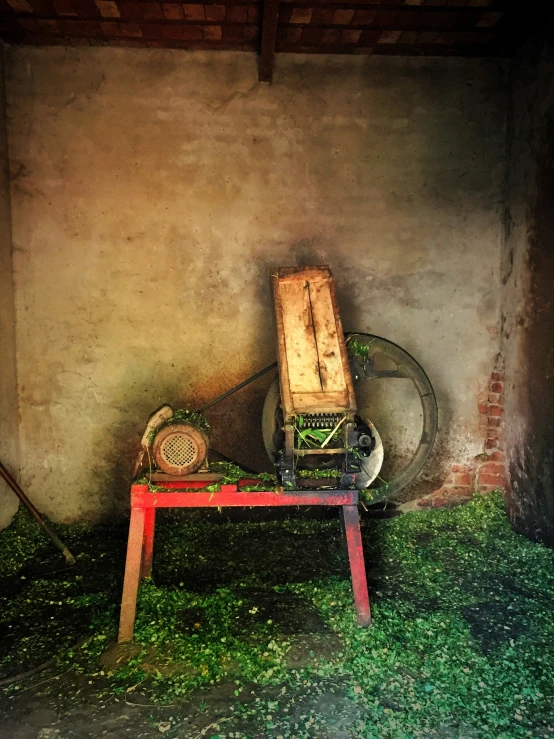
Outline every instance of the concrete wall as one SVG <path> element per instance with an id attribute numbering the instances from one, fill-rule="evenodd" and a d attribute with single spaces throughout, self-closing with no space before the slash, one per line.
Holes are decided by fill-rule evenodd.
<path id="1" fill-rule="evenodd" d="M 7 87 L 9 97 L 22 440 L 23 481 L 44 512 L 56 519 L 95 517 L 126 505 L 130 466 L 148 414 L 164 401 L 196 406 L 275 359 L 275 338 L 268 272 L 278 265 L 329 263 L 336 274 L 344 327 L 385 336 L 409 350 L 429 372 L 441 406 L 441 432 L 434 458 L 412 495 L 437 488 L 453 463 L 472 458 L 484 448 L 476 400 L 487 388 L 499 348 L 498 326 L 504 136 L 503 64 L 494 61 L 280 56 L 273 87 L 257 83 L 255 57 L 246 54 L 94 49 L 11 49 Z M 253 466 L 266 464 L 258 428 L 266 381 L 211 413 L 215 447 Z M 399 435 L 418 420 L 415 409 L 396 414 Z M 385 443 L 396 450 L 384 416 Z"/>
<path id="2" fill-rule="evenodd" d="M 514 60 L 511 69 L 512 91 L 508 135 L 508 168 L 506 222 L 506 238 L 503 250 L 502 281 L 504 285 L 502 307 L 503 331 L 502 335 L 503 353 L 506 359 L 506 440 L 512 491 L 508 498 L 510 514 L 516 527 L 530 536 L 554 544 L 554 25 L 550 23 L 539 38 L 533 38 Z"/>
<path id="3" fill-rule="evenodd" d="M 8 155 L 6 123 L 6 107 L 4 93 L 4 47 L 0 43 L 0 460 L 14 476 L 18 473 L 18 399 L 16 369 L 14 294 L 12 271 L 12 244 Z M 17 498 L 0 478 L 0 529 L 4 528 L 10 521 L 17 507 Z"/>

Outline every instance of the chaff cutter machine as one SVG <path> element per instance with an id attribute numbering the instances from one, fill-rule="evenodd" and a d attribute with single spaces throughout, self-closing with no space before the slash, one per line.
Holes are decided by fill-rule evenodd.
<path id="1" fill-rule="evenodd" d="M 275 467 L 278 489 L 245 491 L 245 487 L 259 485 L 260 479 L 243 479 L 234 484 L 220 484 L 218 490 L 205 490 L 206 486 L 219 484 L 223 477 L 208 470 L 208 452 L 223 459 L 229 459 L 209 448 L 208 428 L 203 428 L 201 412 L 277 367 L 272 364 L 194 413 L 186 411 L 174 412 L 170 406 L 164 406 L 151 416 L 143 437 L 131 489 L 131 516 L 118 641 L 132 640 L 139 580 L 151 574 L 156 509 L 164 507 L 311 506 L 338 506 L 348 551 L 358 625 L 369 626 L 371 619 L 358 511 L 360 490 L 373 503 L 392 495 L 412 481 L 421 469 L 431 451 L 437 428 L 437 407 L 431 384 L 421 367 L 409 354 L 391 342 L 366 334 L 343 334 L 332 275 L 328 267 L 282 268 L 272 275 L 278 340 L 278 372 L 267 393 L 262 420 L 264 445 Z M 355 389 L 358 383 L 380 377 L 411 378 L 421 400 L 423 424 L 418 447 L 409 464 L 393 481 L 369 488 L 377 478 L 383 461 L 383 445 L 373 423 L 358 412 Z M 384 353 L 396 368 L 380 369 L 376 358 Z"/>

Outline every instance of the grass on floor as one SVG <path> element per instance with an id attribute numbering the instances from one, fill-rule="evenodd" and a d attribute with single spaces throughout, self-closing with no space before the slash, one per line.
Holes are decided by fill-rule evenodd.
<path id="1" fill-rule="evenodd" d="M 386 520 L 362 522 L 374 621 L 372 629 L 357 629 L 338 520 L 308 520 L 297 517 L 281 522 L 239 523 L 166 519 L 157 526 L 153 579 L 141 586 L 135 634 L 139 646 L 128 663 L 119 667 L 100 657 L 116 633 L 126 538 L 125 526 L 107 528 L 76 525 L 57 527 L 77 558 L 77 566 L 68 570 L 27 514 L 19 512 L 11 527 L 0 534 L 0 627 L 3 638 L 0 650 L 0 678 L 28 668 L 58 653 L 59 665 L 108 682 L 108 691 L 126 695 L 139 684 L 147 685 L 153 702 L 180 700 L 198 688 L 234 680 L 238 711 L 245 684 L 286 685 L 298 691 L 329 677 L 341 679 L 360 717 L 347 735 L 367 739 L 442 736 L 511 738 L 554 737 L 554 552 L 512 532 L 499 495 L 493 494 L 453 510 L 416 513 Z M 325 733 L 314 714 L 291 723 L 278 700 L 256 707 L 260 736 L 321 737 Z M 334 637 L 334 648 L 297 659 L 298 638 L 310 630 Z M 246 736 L 230 731 L 209 736 Z M 24 683 L 8 688 L 16 693 Z"/>

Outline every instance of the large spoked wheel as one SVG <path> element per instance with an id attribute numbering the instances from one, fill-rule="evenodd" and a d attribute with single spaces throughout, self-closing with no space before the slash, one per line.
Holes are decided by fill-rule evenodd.
<path id="1" fill-rule="evenodd" d="M 389 482 L 368 489 L 368 498 L 374 502 L 393 496 L 412 482 L 422 470 L 433 448 L 438 426 L 438 410 L 435 395 L 429 379 L 423 369 L 412 356 L 399 346 L 383 338 L 363 333 L 349 333 L 345 335 L 354 387 L 376 378 L 402 378 L 411 380 L 420 398 L 422 413 L 422 429 L 417 448 L 407 466 Z M 269 457 L 273 462 L 277 453 L 283 446 L 283 420 L 280 402 L 279 378 L 277 374 L 267 392 L 262 415 L 262 431 L 264 444 Z M 388 358 L 385 369 L 380 369 L 379 355 Z"/>

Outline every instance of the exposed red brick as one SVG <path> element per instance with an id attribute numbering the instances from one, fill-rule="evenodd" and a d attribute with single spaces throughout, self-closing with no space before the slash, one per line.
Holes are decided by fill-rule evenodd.
<path id="1" fill-rule="evenodd" d="M 497 439 L 492 438 L 488 438 L 486 441 L 485 445 L 487 449 L 493 449 L 497 448 Z"/>
<path id="2" fill-rule="evenodd" d="M 493 492 L 499 489 L 499 485 L 479 485 L 479 492 L 482 493 L 486 494 L 488 493 Z"/>
<path id="3" fill-rule="evenodd" d="M 202 26 L 185 25 L 181 27 L 182 29 L 182 36 L 183 40 L 201 40 L 203 37 L 202 30 Z"/>
<path id="4" fill-rule="evenodd" d="M 295 43 L 299 41 L 302 32 L 302 28 L 296 27 L 298 28 L 285 28 L 280 30 L 279 34 L 279 38 L 285 43 Z"/>
<path id="5" fill-rule="evenodd" d="M 328 43 L 332 44 L 334 43 L 338 43 L 340 36 L 341 31 L 337 29 L 324 29 L 322 37 L 322 43 Z"/>
<path id="6" fill-rule="evenodd" d="M 39 20 L 38 22 L 43 32 L 53 35 L 58 35 L 62 32 L 56 20 Z"/>
<path id="7" fill-rule="evenodd" d="M 59 15 L 72 16 L 77 16 L 77 12 L 73 4 L 72 0 L 52 0 L 54 7 L 56 11 Z"/>
<path id="8" fill-rule="evenodd" d="M 86 19 L 93 19 L 100 16 L 99 9 L 94 0 L 79 0 L 79 3 L 75 2 L 75 7 L 78 13 L 78 17 Z"/>
<path id="9" fill-rule="evenodd" d="M 333 20 L 334 10 L 327 8 L 314 8 L 312 15 L 311 24 L 326 25 L 332 24 Z"/>
<path id="10" fill-rule="evenodd" d="M 120 18 L 120 12 L 116 3 L 112 0 L 95 0 L 95 3 L 99 11 L 101 16 L 105 18 Z"/>
<path id="11" fill-rule="evenodd" d="M 504 372 L 493 372 L 491 376 L 492 381 L 495 382 L 502 382 L 504 379 Z"/>
<path id="12" fill-rule="evenodd" d="M 357 43 L 361 35 L 361 30 L 349 29 L 344 29 L 341 34 L 341 42 L 347 44 L 353 44 Z"/>
<path id="13" fill-rule="evenodd" d="M 19 13 L 33 13 L 33 8 L 27 0 L 8 0 L 8 5 L 15 11 Z"/>
<path id="14" fill-rule="evenodd" d="M 453 464 L 451 468 L 451 471 L 455 473 L 460 473 L 467 472 L 471 471 L 469 465 L 465 464 Z"/>
<path id="15" fill-rule="evenodd" d="M 143 37 L 155 39 L 162 37 L 162 26 L 157 24 L 147 23 L 142 22 L 140 25 Z"/>
<path id="16" fill-rule="evenodd" d="M 306 27 L 302 29 L 300 39 L 301 43 L 304 43 L 310 45 L 314 45 L 320 43 L 322 38 L 322 28 L 314 28 Z"/>
<path id="17" fill-rule="evenodd" d="M 221 26 L 217 25 L 205 25 L 203 28 L 203 35 L 204 39 L 215 40 L 220 40 L 222 37 L 222 33 Z"/>
<path id="18" fill-rule="evenodd" d="M 397 12 L 393 10 L 381 10 L 377 12 L 375 21 L 376 25 L 381 27 L 386 26 L 393 26 L 397 18 Z"/>
<path id="19" fill-rule="evenodd" d="M 142 37 L 142 32 L 138 23 L 122 23 L 121 25 L 122 31 L 124 36 L 129 37 Z"/>
<path id="20" fill-rule="evenodd" d="M 402 33 L 401 31 L 394 30 L 382 31 L 380 35 L 377 43 L 384 44 L 393 44 L 397 43 Z"/>
<path id="21" fill-rule="evenodd" d="M 250 26 L 246 25 L 242 27 L 243 35 L 245 41 L 253 41 L 259 38 L 260 30 L 257 26 Z"/>
<path id="22" fill-rule="evenodd" d="M 140 5 L 136 2 L 132 2 L 119 2 L 118 5 L 121 17 L 126 20 L 139 21 L 143 19 L 142 11 Z"/>
<path id="23" fill-rule="evenodd" d="M 504 456 L 502 452 L 497 451 L 490 453 L 489 459 L 492 461 L 504 461 Z"/>
<path id="24" fill-rule="evenodd" d="M 184 11 L 182 5 L 179 3 L 162 3 L 162 11 L 165 19 L 170 20 L 180 20 L 184 19 Z"/>
<path id="25" fill-rule="evenodd" d="M 60 19 L 59 23 L 61 27 L 63 34 L 69 36 L 86 36 L 84 28 L 84 23 L 81 21 L 73 19 Z"/>
<path id="26" fill-rule="evenodd" d="M 500 417 L 489 417 L 488 424 L 489 426 L 494 427 L 500 427 L 502 424 L 502 418 Z"/>
<path id="27" fill-rule="evenodd" d="M 36 32 L 40 33 L 41 29 L 39 24 L 37 20 L 32 18 L 18 18 L 18 24 L 28 32 Z"/>
<path id="28" fill-rule="evenodd" d="M 169 39 L 182 39 L 183 35 L 182 31 L 183 27 L 182 25 L 174 24 L 169 24 L 160 26 L 161 34 L 164 38 Z"/>
<path id="29" fill-rule="evenodd" d="M 423 45 L 429 45 L 434 44 L 438 37 L 440 33 L 433 31 L 421 31 L 419 38 L 419 43 Z"/>
<path id="30" fill-rule="evenodd" d="M 505 475 L 505 467 L 502 463 L 491 461 L 483 464 L 479 469 L 479 474 L 480 476 L 484 473 L 498 474 Z"/>
<path id="31" fill-rule="evenodd" d="M 98 21 L 89 20 L 81 21 L 84 34 L 89 37 L 97 38 L 102 36 L 102 30 Z"/>
<path id="32" fill-rule="evenodd" d="M 205 5 L 205 12 L 206 20 L 220 22 L 226 20 L 226 9 L 225 5 L 216 4 L 212 5 Z"/>
<path id="33" fill-rule="evenodd" d="M 248 7 L 241 5 L 227 5 L 227 22 L 246 23 L 248 20 Z"/>
<path id="34" fill-rule="evenodd" d="M 101 22 L 100 25 L 104 34 L 109 37 L 114 37 L 123 36 L 123 32 L 120 24 L 115 22 Z"/>
<path id="35" fill-rule="evenodd" d="M 163 19 L 164 17 L 161 5 L 159 2 L 141 2 L 140 5 L 142 10 L 143 16 L 145 20 L 150 20 Z"/>
<path id="36" fill-rule="evenodd" d="M 489 409 L 489 404 L 486 402 L 482 402 L 478 404 L 478 410 L 481 415 L 488 415 Z"/>
<path id="37" fill-rule="evenodd" d="M 355 10 L 345 9 L 339 9 L 334 12 L 333 19 L 333 23 L 339 25 L 347 25 L 351 22 L 354 15 Z"/>
<path id="38" fill-rule="evenodd" d="M 419 36 L 419 31 L 404 31 L 401 36 L 398 43 L 412 45 L 417 43 Z"/>
<path id="39" fill-rule="evenodd" d="M 222 26 L 222 37 L 227 40 L 234 41 L 243 41 L 244 37 L 243 26 Z"/>
<path id="40" fill-rule="evenodd" d="M 455 486 L 468 487 L 472 486 L 473 482 L 471 474 L 467 473 L 456 473 L 454 476 L 454 482 Z"/>
<path id="41" fill-rule="evenodd" d="M 440 496 L 434 496 L 432 499 L 432 506 L 435 507 L 441 507 L 445 506 L 449 503 L 448 502 L 447 498 Z"/>
<path id="42" fill-rule="evenodd" d="M 493 382 L 490 388 L 491 392 L 496 393 L 503 393 L 504 391 L 504 383 L 502 382 Z"/>
<path id="43" fill-rule="evenodd" d="M 503 415 L 504 411 L 502 407 L 502 406 L 495 405 L 491 405 L 490 408 L 489 414 L 493 417 L 499 417 Z"/>
<path id="44" fill-rule="evenodd" d="M 380 37 L 381 32 L 377 30 L 364 30 L 361 35 L 359 44 L 361 44 L 370 46 L 377 43 Z"/>
<path id="45" fill-rule="evenodd" d="M 499 393 L 491 392 L 488 397 L 488 401 L 492 404 L 496 404 L 503 405 L 504 401 L 504 395 Z"/>
<path id="46" fill-rule="evenodd" d="M 478 477 L 478 486 L 485 485 L 496 485 L 498 488 L 505 487 L 505 476 L 501 474 L 480 473 Z"/>
<path id="47" fill-rule="evenodd" d="M 291 14 L 290 21 L 292 23 L 296 23 L 309 24 L 311 20 L 313 9 L 309 8 L 298 7 L 293 9 Z"/>
<path id="48" fill-rule="evenodd" d="M 376 12 L 375 10 L 356 10 L 352 21 L 352 25 L 368 25 L 372 24 L 375 18 Z"/>

